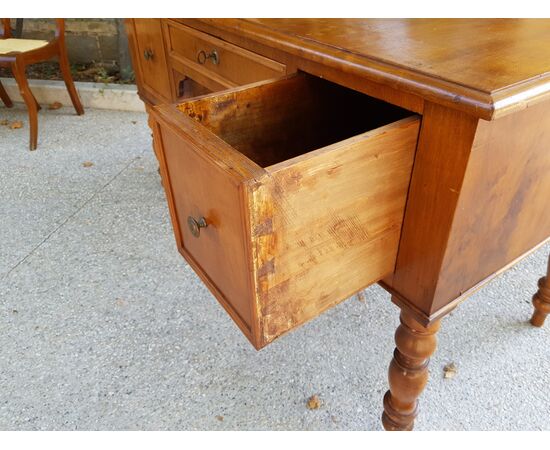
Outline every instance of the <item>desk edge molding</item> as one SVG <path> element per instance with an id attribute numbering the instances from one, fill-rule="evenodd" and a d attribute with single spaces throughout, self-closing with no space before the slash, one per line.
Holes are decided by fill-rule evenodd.
<path id="1" fill-rule="evenodd" d="M 254 22 L 248 19 L 171 19 L 196 27 L 204 25 L 210 29 L 206 32 L 212 32 L 212 28 L 231 34 L 238 34 L 246 39 L 269 47 L 278 49 L 297 58 L 316 62 L 344 72 L 356 75 L 375 82 L 387 85 L 395 89 L 421 96 L 426 100 L 441 104 L 467 113 L 485 120 L 493 120 L 524 109 L 541 101 L 550 99 L 550 72 L 491 92 L 483 91 L 410 69 L 365 56 L 347 52 L 341 49 L 295 35 L 279 32 L 265 25 Z"/>

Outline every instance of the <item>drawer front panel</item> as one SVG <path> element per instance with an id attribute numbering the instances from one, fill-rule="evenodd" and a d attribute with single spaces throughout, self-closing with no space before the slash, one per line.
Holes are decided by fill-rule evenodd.
<path id="1" fill-rule="evenodd" d="M 192 79 L 194 74 L 199 74 L 198 81 L 213 90 L 247 84 L 267 79 L 278 77 L 286 73 L 285 65 L 246 50 L 189 27 L 172 22 L 168 22 L 169 52 L 175 67 L 188 73 Z M 205 81 L 203 77 L 211 82 Z"/>
<path id="2" fill-rule="evenodd" d="M 249 271 L 245 257 L 241 196 L 238 184 L 212 161 L 186 136 L 168 126 L 160 125 L 160 135 L 169 183 L 173 199 L 173 207 L 177 222 L 176 231 L 182 246 L 180 250 L 189 261 L 200 272 L 222 297 L 225 307 L 235 314 L 249 329 L 251 321 L 250 304 L 248 300 L 249 284 L 248 275 Z M 198 237 L 194 235 L 188 222 L 189 218 L 198 222 L 204 217 L 207 226 L 199 229 Z"/>
<path id="3" fill-rule="evenodd" d="M 164 49 L 161 23 L 160 19 L 133 19 L 135 28 L 136 50 L 136 55 L 141 73 L 142 82 L 146 88 L 152 90 L 154 95 L 167 101 L 171 101 L 172 97 Z"/>

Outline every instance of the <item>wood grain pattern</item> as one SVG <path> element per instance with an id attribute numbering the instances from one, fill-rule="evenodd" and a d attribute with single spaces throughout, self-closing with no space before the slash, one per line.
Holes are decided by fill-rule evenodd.
<path id="1" fill-rule="evenodd" d="M 250 284 L 247 242 L 244 238 L 245 226 L 242 214 L 243 200 L 242 188 L 244 181 L 261 176 L 261 169 L 207 130 L 197 122 L 188 118 L 173 105 L 161 105 L 151 110 L 154 134 L 154 143 L 159 161 L 177 245 L 180 252 L 217 298 L 246 336 L 255 344 L 255 339 L 251 328 L 254 324 L 249 300 Z M 191 236 L 187 227 L 187 216 L 205 216 L 209 225 L 198 239 Z"/>
<path id="2" fill-rule="evenodd" d="M 233 32 L 239 35 L 251 50 L 259 50 L 261 46 L 275 48 L 298 59 L 312 61 L 345 73 L 352 73 L 364 79 L 417 95 L 429 101 L 467 112 L 477 117 L 491 119 L 520 110 L 550 97 L 550 63 L 548 59 L 550 36 L 549 20 L 543 19 L 296 19 L 200 19 L 193 22 L 198 27 L 203 23 L 218 32 Z"/>
<path id="3" fill-rule="evenodd" d="M 268 175 L 252 187 L 250 203 L 253 254 L 262 346 L 283 333 L 315 317 L 325 310 L 392 272 L 395 263 L 406 197 L 419 125 L 418 117 L 411 117 L 292 159 L 267 168 Z"/>
<path id="4" fill-rule="evenodd" d="M 173 213 L 172 220 L 185 256 L 240 325 L 256 347 L 260 348 L 285 332 L 316 316 L 324 310 L 391 272 L 394 267 L 403 213 L 420 120 L 397 108 L 381 107 L 372 99 L 312 77 L 302 75 L 257 84 L 195 99 L 177 106 L 155 107 L 153 114 L 159 128 L 155 134 L 156 146 L 166 167 L 162 171 Z M 357 107 L 362 113 L 361 121 L 341 128 L 333 112 Z M 208 224 L 197 239 L 185 231 L 187 215 L 204 216 Z M 314 133 L 321 126 L 325 127 L 322 133 Z M 334 259 L 338 261 L 338 270 L 334 270 Z"/>
<path id="5" fill-rule="evenodd" d="M 457 204 L 477 127 L 477 119 L 460 112 L 432 104 L 426 104 L 420 133 L 411 182 L 398 257 L 394 275 L 384 280 L 400 298 L 405 298 L 411 306 L 422 314 L 429 316 L 442 265 L 449 236 L 457 208 Z"/>
<path id="6" fill-rule="evenodd" d="M 386 429 L 412 430 L 420 395 L 426 383 L 428 361 L 435 348 L 439 319 L 475 290 L 550 238 L 550 215 L 547 207 L 550 189 L 550 58 L 550 21 L 545 20 L 199 19 L 162 19 L 166 39 L 168 25 L 194 27 L 194 37 L 208 33 L 207 42 L 225 42 L 282 64 L 288 73 L 302 71 L 330 80 L 333 84 L 304 75 L 252 85 L 194 99 L 176 107 L 158 107 L 154 112 L 155 140 L 179 248 L 257 349 L 379 278 L 401 309 L 401 324 L 396 333 L 396 350 L 389 370 L 390 390 L 385 396 L 383 422 Z M 200 262 L 188 250 L 179 208 L 190 209 L 222 201 L 209 209 L 221 212 L 215 228 L 202 230 L 206 233 L 225 228 L 224 217 L 228 214 L 232 252 L 237 255 L 238 271 L 216 271 L 213 244 Z M 218 73 L 195 70 L 176 57 L 167 61 L 173 84 L 187 78 L 214 89 L 235 85 L 233 81 L 214 83 Z M 540 280 L 532 323 L 540 327 L 550 310 L 549 274 Z M 411 178 L 410 169 L 420 119 L 402 111 L 334 85 L 346 86 L 424 115 Z M 245 288 L 231 292 L 231 282 Z M 199 247 L 192 250 L 197 255 L 206 250 Z M 212 185 L 206 181 L 213 172 Z"/>
<path id="7" fill-rule="evenodd" d="M 172 90 L 169 75 L 162 32 L 161 19 L 125 19 L 125 25 L 129 40 L 132 62 L 140 96 L 145 101 L 153 104 L 170 102 L 175 98 L 172 94 Z"/>
<path id="8" fill-rule="evenodd" d="M 457 211 L 450 234 L 431 311 L 436 311 L 469 288 L 545 240 L 550 236 L 550 215 L 547 210 L 550 196 L 550 110 L 548 104 L 541 103 L 521 112 L 492 122 L 480 121 L 457 205 Z"/>
<path id="9" fill-rule="evenodd" d="M 550 71 L 550 63 L 547 59 L 550 21 L 541 19 L 356 19 L 246 19 L 286 34 L 298 36 L 323 46 L 358 56 L 367 56 L 372 59 L 385 62 L 434 77 L 440 78 L 487 93 L 493 92 L 539 76 Z"/>
<path id="10" fill-rule="evenodd" d="M 221 38 L 227 45 L 236 44 L 239 52 L 249 52 L 286 66 L 286 74 L 302 70 L 355 89 L 363 83 L 362 91 L 381 99 L 405 107 L 409 104 L 412 111 L 419 112 L 419 99 L 439 104 L 488 120 L 495 119 L 550 99 L 550 65 L 547 61 L 550 28 L 548 19 L 273 19 L 162 19 L 163 26 L 183 24 L 200 32 L 210 33 L 212 39 Z M 225 82 L 212 71 L 207 73 L 185 64 L 181 58 L 171 58 L 168 68 L 177 70 L 213 91 L 237 85 L 229 80 Z M 165 41 L 170 39 L 165 32 Z"/>
<path id="11" fill-rule="evenodd" d="M 393 279 L 387 278 L 385 282 L 403 303 L 411 304 L 427 322 L 464 294 L 541 243 L 550 237 L 550 216 L 547 211 L 548 194 L 550 190 L 550 154 L 547 150 L 550 143 L 550 109 L 543 103 L 521 112 L 491 122 L 475 120 L 471 118 L 461 119 L 457 113 L 434 106 L 427 106 L 419 142 L 396 270 Z M 439 110 L 440 115 L 432 115 Z"/>
<path id="12" fill-rule="evenodd" d="M 436 349 L 436 335 L 440 325 L 439 320 L 427 326 L 421 324 L 405 311 L 401 311 L 400 324 L 395 333 L 396 348 L 388 372 L 390 389 L 386 393 L 384 397 L 384 410 L 382 421 L 384 428 L 389 431 L 409 431 L 413 429 L 415 419 L 418 414 L 418 398 L 426 386 L 428 379 L 428 369 L 429 359 Z"/>
<path id="13" fill-rule="evenodd" d="M 221 27 L 202 19 L 170 19 L 217 37 L 225 41 L 230 42 L 281 63 L 286 65 L 287 75 L 301 71 L 329 80 L 342 86 L 348 87 L 373 97 L 417 113 L 422 113 L 424 99 L 420 96 L 409 93 L 387 84 L 378 83 L 352 71 L 343 71 L 329 65 L 293 54 L 287 53 L 276 46 L 269 46 L 257 40 L 252 39 L 241 32 L 239 27 Z"/>
<path id="14" fill-rule="evenodd" d="M 410 113 L 352 90 L 346 89 L 318 78 L 303 75 L 287 77 L 276 82 L 264 82 L 192 100 L 177 106 L 186 114 L 198 121 L 219 137 L 263 168 L 304 153 L 339 141 L 408 116 Z"/>
<path id="15" fill-rule="evenodd" d="M 241 204 L 241 196 L 239 180 L 235 180 L 199 154 L 176 133 L 164 128 L 162 132 L 163 147 L 181 234 L 183 245 L 186 251 L 209 277 L 212 283 L 230 299 L 233 309 L 246 324 L 251 324 L 251 312 L 248 297 L 249 288 L 246 275 L 248 271 L 246 258 L 245 237 L 242 229 Z M 197 238 L 191 234 L 187 222 L 190 216 L 197 220 L 204 216 L 208 225 Z"/>
<path id="16" fill-rule="evenodd" d="M 167 20 L 165 35 L 167 49 L 172 65 L 181 72 L 186 74 L 211 90 L 216 90 L 238 86 L 281 76 L 286 73 L 285 65 L 254 53 L 181 24 Z M 210 58 L 201 65 L 197 59 L 200 50 L 209 55 L 212 51 L 216 51 L 218 58 L 216 65 Z"/>

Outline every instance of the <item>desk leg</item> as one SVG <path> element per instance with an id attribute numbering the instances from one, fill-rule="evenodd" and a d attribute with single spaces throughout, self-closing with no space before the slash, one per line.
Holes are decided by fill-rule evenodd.
<path id="1" fill-rule="evenodd" d="M 533 297 L 533 303 L 535 310 L 531 319 L 531 324 L 537 327 L 542 327 L 548 314 L 550 314 L 550 256 L 549 258 L 547 276 L 540 279 L 538 283 L 539 290 Z"/>
<path id="2" fill-rule="evenodd" d="M 439 321 L 433 323 L 426 327 L 417 322 L 410 314 L 403 310 L 400 316 L 400 325 L 397 329 L 395 335 L 396 348 L 388 372 L 390 390 L 384 395 L 384 411 L 382 418 L 384 429 L 391 431 L 408 431 L 413 429 L 414 420 L 418 413 L 418 399 L 428 381 L 428 369 L 429 359 L 436 347 L 436 334 L 440 325 Z"/>

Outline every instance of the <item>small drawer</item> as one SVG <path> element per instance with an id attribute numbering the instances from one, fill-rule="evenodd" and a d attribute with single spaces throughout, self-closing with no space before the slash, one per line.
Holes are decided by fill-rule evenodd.
<path id="1" fill-rule="evenodd" d="M 284 75 L 286 71 L 286 66 L 277 62 L 234 45 L 197 30 L 175 22 L 167 21 L 168 50 L 173 67 L 213 91 L 239 86 Z"/>
<path id="2" fill-rule="evenodd" d="M 178 248 L 189 263 L 198 273 L 256 348 L 261 348 L 278 336 L 316 316 L 328 308 L 393 272 L 420 122 L 420 117 L 357 92 L 306 74 L 297 74 L 286 78 L 259 83 L 197 98 L 175 105 L 161 105 L 152 110 L 155 145 L 160 156 L 161 168 Z"/>
<path id="3" fill-rule="evenodd" d="M 133 55 L 133 60 L 134 68 L 138 76 L 140 95 L 153 103 L 171 101 L 173 101 L 166 61 L 161 23 L 161 19 L 131 19 L 129 26 L 134 28 L 130 30 L 130 34 L 135 53 Z"/>

